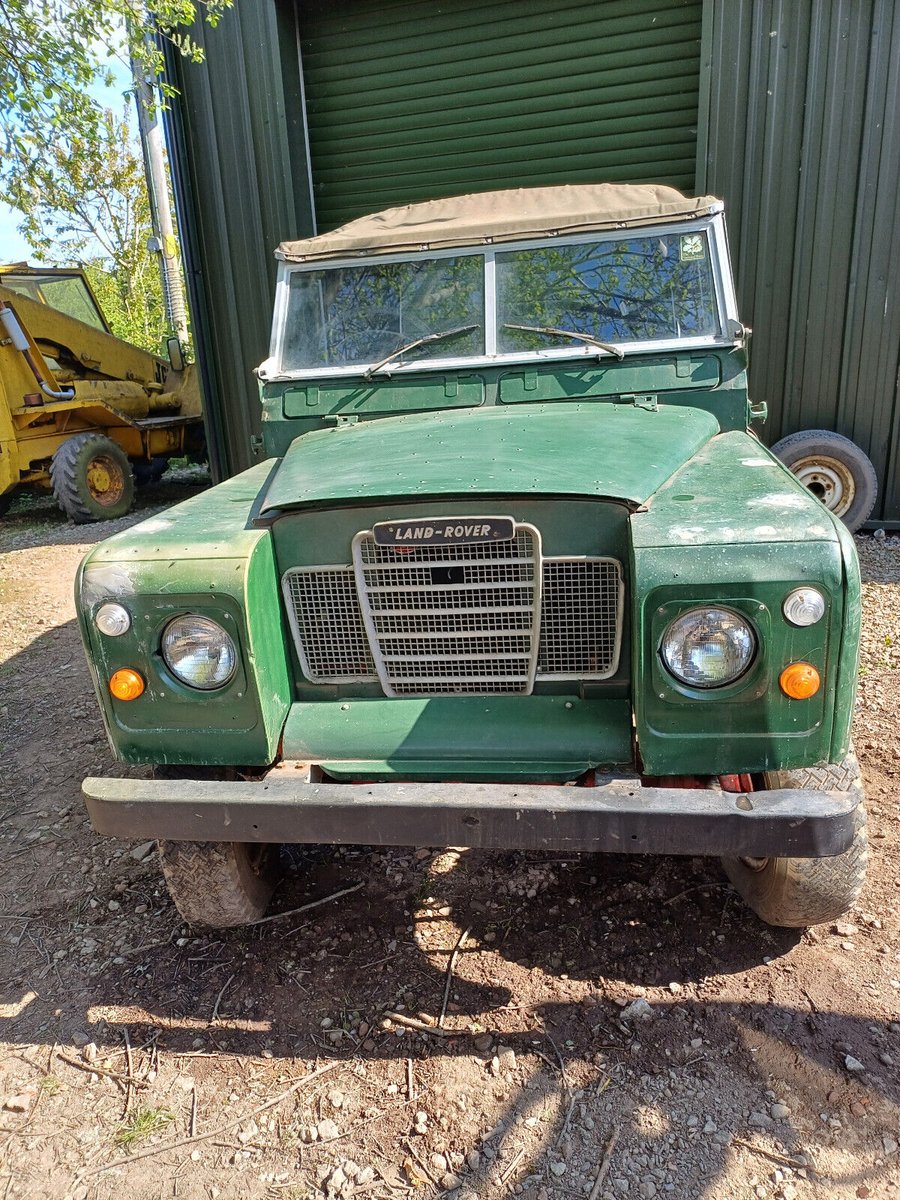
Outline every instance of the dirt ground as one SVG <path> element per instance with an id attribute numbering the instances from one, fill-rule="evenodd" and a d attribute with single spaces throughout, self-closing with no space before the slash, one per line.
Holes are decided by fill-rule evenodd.
<path id="1" fill-rule="evenodd" d="M 791 1200 L 900 1197 L 900 917 L 898 913 L 900 630 L 900 539 L 859 538 L 865 583 L 865 646 L 855 738 L 868 789 L 872 848 L 869 882 L 857 908 L 843 922 L 801 933 L 768 929 L 743 907 L 712 860 L 355 848 L 296 851 L 270 911 L 283 916 L 252 928 L 211 934 L 184 926 L 163 888 L 152 845 L 118 844 L 90 832 L 78 788 L 83 775 L 118 773 L 102 730 L 74 619 L 71 582 L 81 553 L 110 528 L 69 527 L 49 502 L 18 503 L 0 525 L 0 1198 L 23 1197 L 134 1200 L 146 1197 L 216 1198 L 475 1197 Z M 137 517 L 185 495 L 186 488 L 167 483 L 143 492 Z"/>

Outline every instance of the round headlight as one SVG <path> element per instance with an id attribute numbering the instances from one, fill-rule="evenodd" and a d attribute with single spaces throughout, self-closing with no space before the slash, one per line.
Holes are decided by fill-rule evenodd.
<path id="1" fill-rule="evenodd" d="M 816 589 L 809 587 L 801 587 L 790 592 L 783 602 L 783 613 L 788 622 L 799 627 L 811 626 L 821 620 L 825 612 L 825 600 L 821 593 Z"/>
<path id="2" fill-rule="evenodd" d="M 127 632 L 131 626 L 130 614 L 121 604 L 111 602 L 102 604 L 97 610 L 94 618 L 95 624 L 99 631 L 109 637 L 121 636 Z"/>
<path id="3" fill-rule="evenodd" d="M 173 619 L 165 628 L 162 638 L 162 655 L 168 667 L 179 680 L 195 689 L 210 690 L 224 686 L 233 676 L 236 665 L 236 652 L 233 640 L 219 624 L 208 618 L 196 615 L 186 615 Z"/>
<path id="4" fill-rule="evenodd" d="M 670 623 L 663 634 L 660 651 L 664 663 L 669 672 L 682 683 L 696 688 L 711 688 L 725 685 L 739 678 L 750 666 L 755 654 L 756 639 L 750 624 L 736 612 L 722 608 L 707 607 L 693 609 L 683 613 Z"/>

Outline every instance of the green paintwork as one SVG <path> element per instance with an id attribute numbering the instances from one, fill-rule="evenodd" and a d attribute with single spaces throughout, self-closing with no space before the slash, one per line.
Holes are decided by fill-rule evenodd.
<path id="1" fill-rule="evenodd" d="M 475 0 L 417 0 L 387 9 L 355 0 L 334 0 L 326 5 L 299 5 L 297 12 L 307 103 L 307 118 L 319 227 L 325 230 L 364 212 L 421 198 L 508 186 L 511 179 L 521 186 L 603 179 L 665 181 L 688 190 L 694 187 L 702 5 L 696 0 L 628 0 L 628 4 L 577 0 L 556 0 L 552 6 L 497 0 L 488 7 Z"/>
<path id="2" fill-rule="evenodd" d="M 750 419 L 744 347 L 739 345 L 675 355 L 630 355 L 622 362 L 606 359 L 585 365 L 583 359 L 536 362 L 525 367 L 485 367 L 477 372 L 417 371 L 400 378 L 384 376 L 370 381 L 323 379 L 305 385 L 287 382 L 266 383 L 261 389 L 263 408 L 262 428 L 266 455 L 282 457 L 297 437 L 316 430 L 333 427 L 346 418 L 362 421 L 413 411 L 432 411 L 442 395 L 446 401 L 439 408 L 490 406 L 512 403 L 584 400 L 595 404 L 656 397 L 658 405 L 697 408 L 711 413 L 721 430 L 745 430 Z"/>
<path id="3" fill-rule="evenodd" d="M 519 494 L 523 495 L 608 496 L 639 504 L 656 490 L 679 465 L 719 430 L 714 418 L 701 410 L 671 407 L 650 411 L 627 404 L 556 403 L 507 409 L 494 407 L 387 418 L 309 434 L 292 444 L 266 496 L 262 512 L 301 506 L 396 497 Z"/>
<path id="4" fill-rule="evenodd" d="M 751 771 L 835 761 L 835 749 L 846 745 L 853 702 L 858 631 L 859 585 L 851 541 L 841 525 L 751 436 L 729 432 L 712 440 L 630 521 L 633 547 L 633 676 L 645 684 L 633 690 L 637 735 L 645 771 L 652 774 Z M 665 626 L 682 610 L 698 605 L 723 602 L 745 615 L 759 632 L 760 655 L 747 675 L 727 688 L 702 691 L 680 687 L 662 668 L 657 651 Z M 780 606 L 793 586 L 817 585 L 829 600 L 825 619 L 815 626 L 799 629 L 785 621 Z M 806 701 L 789 700 L 780 690 L 777 677 L 785 665 L 796 660 L 810 661 L 822 674 L 823 688 Z"/>
<path id="5" fill-rule="evenodd" d="M 76 584 L 76 604 L 96 688 L 110 740 L 119 758 L 132 762 L 269 765 L 275 758 L 281 730 L 291 699 L 284 629 L 279 607 L 272 599 L 279 594 L 272 540 L 267 532 L 247 527 L 253 505 L 273 466 L 267 462 L 98 545 L 81 563 Z M 221 622 L 236 640 L 240 666 L 229 684 L 214 693 L 200 692 L 178 683 L 168 672 L 158 652 L 162 628 L 172 616 L 195 611 Z M 132 614 L 132 630 L 113 639 L 99 633 L 90 618 L 103 601 L 118 601 Z M 148 687 L 139 699 L 128 702 L 113 700 L 106 685 L 111 673 L 124 666 L 139 669 Z"/>
<path id="6" fill-rule="evenodd" d="M 393 414 L 411 410 L 422 411 L 482 405 L 484 398 L 484 380 L 478 375 L 452 373 L 445 377 L 420 379 L 415 377 L 365 383 L 344 383 L 332 380 L 289 387 L 283 392 L 283 409 L 286 419 L 314 418 L 332 414 L 344 416 Z"/>
<path id="7" fill-rule="evenodd" d="M 284 730 L 284 757 L 318 762 L 335 778 L 374 780 L 395 777 L 428 780 L 470 780 L 519 779 L 537 782 L 565 782 L 600 764 L 628 764 L 631 759 L 631 713 L 627 700 L 582 700 L 576 693 L 563 696 L 441 697 L 426 699 L 363 699 L 345 701 L 294 703 Z"/>
<path id="8" fill-rule="evenodd" d="M 721 363 L 716 355 L 683 353 L 676 355 L 635 356 L 602 368 L 558 370 L 551 373 L 525 369 L 507 373 L 501 377 L 499 384 L 499 401 L 506 404 L 618 395 L 625 393 L 655 394 L 701 388 L 708 389 L 716 387 L 721 381 Z"/>

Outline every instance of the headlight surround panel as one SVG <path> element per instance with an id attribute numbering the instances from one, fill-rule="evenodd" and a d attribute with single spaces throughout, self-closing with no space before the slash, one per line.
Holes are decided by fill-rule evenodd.
<path id="1" fill-rule="evenodd" d="M 116 707 L 113 717 L 118 729 L 144 733 L 166 729 L 171 733 L 186 733 L 193 730 L 250 731 L 260 721 L 255 689 L 248 684 L 246 662 L 248 635 L 239 603 L 223 591 L 215 595 L 187 591 L 177 596 L 135 590 L 129 595 L 99 597 L 84 611 L 92 649 L 92 668 L 102 690 L 108 677 L 118 668 L 130 667 L 141 672 L 148 685 L 140 703 Z M 234 646 L 234 668 L 223 685 L 207 690 L 185 682 L 176 675 L 162 653 L 164 632 L 174 621 L 194 615 L 224 629 Z M 127 607 L 132 617 L 132 628 L 124 635 L 110 639 L 97 632 L 93 618 L 97 607 L 113 598 Z"/>
<path id="2" fill-rule="evenodd" d="M 676 600 L 670 599 L 651 608 L 652 660 L 649 664 L 651 685 L 657 701 L 682 705 L 687 701 L 719 704 L 731 702 L 741 703 L 761 697 L 766 691 L 769 672 L 769 659 L 772 646 L 773 611 L 770 605 L 752 597 L 730 594 L 736 589 L 722 587 L 722 594 L 705 597 L 694 591 Z M 683 681 L 671 672 L 665 663 L 662 650 L 664 636 L 675 622 L 697 611 L 715 610 L 732 613 L 750 628 L 755 642 L 750 660 L 738 674 L 727 681 L 705 686 Z"/>

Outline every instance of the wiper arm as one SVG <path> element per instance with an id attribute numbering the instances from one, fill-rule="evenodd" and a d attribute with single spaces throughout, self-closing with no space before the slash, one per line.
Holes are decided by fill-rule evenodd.
<path id="1" fill-rule="evenodd" d="M 601 349 L 616 356 L 620 360 L 624 358 L 624 351 L 619 347 L 608 344 L 590 335 L 556 327 L 540 327 L 507 323 L 502 327 L 509 329 L 532 332 L 562 337 L 580 341 L 596 346 Z"/>
<path id="2" fill-rule="evenodd" d="M 400 347 L 372 366 L 365 373 L 364 378 L 369 379 L 402 355 L 423 345 L 448 338 L 457 335 L 470 332 L 479 327 L 475 323 L 462 327 L 433 333 L 414 340 Z"/>

